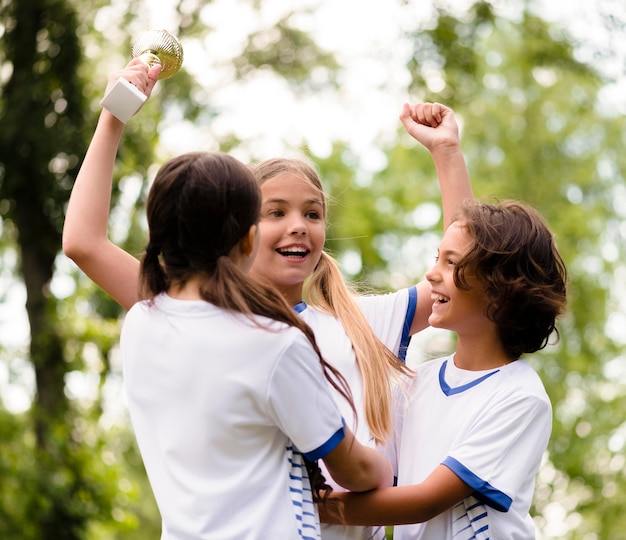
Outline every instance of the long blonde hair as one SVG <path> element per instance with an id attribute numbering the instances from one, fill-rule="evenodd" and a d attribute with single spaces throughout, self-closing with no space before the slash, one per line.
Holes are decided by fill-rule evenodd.
<path id="1" fill-rule="evenodd" d="M 347 285 L 337 263 L 331 255 L 324 251 L 313 273 L 305 284 L 304 295 L 307 302 L 312 306 L 338 318 L 351 342 L 363 382 L 363 397 L 366 422 L 376 442 L 383 443 L 391 432 L 392 424 L 392 381 L 394 376 L 407 375 L 412 372 L 395 354 L 378 339 L 354 299 L 357 292 Z M 326 195 L 321 181 L 314 167 L 305 161 L 298 159 L 275 158 L 263 162 L 252 168 L 260 185 L 281 174 L 290 173 L 309 182 L 322 194 L 325 218 L 327 214 Z"/>

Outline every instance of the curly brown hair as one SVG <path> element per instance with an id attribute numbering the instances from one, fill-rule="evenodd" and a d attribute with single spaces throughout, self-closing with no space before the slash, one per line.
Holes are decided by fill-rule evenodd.
<path id="1" fill-rule="evenodd" d="M 489 300 L 485 315 L 496 325 L 501 340 L 507 353 L 513 358 L 518 358 L 525 353 L 531 353 L 544 348 L 553 332 L 559 340 L 556 319 L 565 311 L 566 301 L 567 269 L 557 249 L 554 237 L 542 216 L 533 208 L 519 201 L 507 200 L 491 203 L 474 200 L 466 200 L 453 220 L 463 224 L 474 241 L 473 247 L 456 265 L 454 277 L 457 287 L 468 290 L 468 277 L 475 277 L 484 287 Z"/>

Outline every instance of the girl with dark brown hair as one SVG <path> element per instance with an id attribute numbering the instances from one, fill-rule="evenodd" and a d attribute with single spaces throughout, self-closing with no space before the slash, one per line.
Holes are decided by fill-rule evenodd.
<path id="1" fill-rule="evenodd" d="M 162 540 L 214 538 L 260 539 L 271 538 L 319 538 L 319 524 L 306 474 L 293 475 L 300 451 L 311 463 L 321 458 L 335 481 L 353 491 L 369 490 L 393 482 L 389 463 L 379 453 L 360 444 L 342 418 L 328 383 L 350 401 L 350 392 L 341 376 L 323 360 L 312 332 L 274 288 L 255 281 L 248 274 L 258 246 L 258 224 L 261 201 L 260 189 L 250 169 L 233 157 L 222 153 L 188 153 L 172 159 L 159 168 L 147 200 L 149 242 L 140 264 L 139 297 L 124 319 L 121 338 L 124 380 L 130 416 L 141 454 L 163 520 Z M 121 122 L 104 109 L 79 176 L 94 175 L 96 180 L 108 183 L 123 127 Z M 153 85 L 158 72 L 134 61 L 120 74 L 145 91 Z"/>

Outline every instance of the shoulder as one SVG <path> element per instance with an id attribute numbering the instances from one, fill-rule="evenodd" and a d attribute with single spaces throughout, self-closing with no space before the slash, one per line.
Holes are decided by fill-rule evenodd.
<path id="1" fill-rule="evenodd" d="M 534 394 L 540 397 L 547 397 L 546 390 L 540 377 L 533 367 L 525 360 L 521 359 L 513 362 L 501 368 L 503 379 L 510 387 L 519 389 L 528 394 Z"/>
<path id="2" fill-rule="evenodd" d="M 419 389 L 420 393 L 426 392 L 429 389 L 431 389 L 439 391 L 440 385 L 439 381 L 442 370 L 442 367 L 445 362 L 451 360 L 452 356 L 446 356 L 423 361 L 414 367 L 414 375 L 412 379 L 413 386 Z"/>
<path id="3" fill-rule="evenodd" d="M 325 311 L 314 305 L 307 305 L 306 309 L 300 312 L 300 316 L 307 324 L 313 328 L 316 334 L 325 328 L 331 328 L 342 327 L 341 323 L 336 316 Z"/>
<path id="4" fill-rule="evenodd" d="M 528 410 L 532 410 L 541 415 L 552 415 L 552 409 L 551 401 L 538 374 L 526 360 L 517 360 L 502 368 L 501 378 L 498 387 L 497 393 L 503 404 L 507 403 L 513 406 L 522 406 Z"/>
<path id="5" fill-rule="evenodd" d="M 451 361 L 453 355 L 445 356 L 423 361 L 416 366 L 414 370 L 417 376 L 424 376 L 431 373 L 439 373 L 440 370 L 443 364 L 448 361 Z"/>
<path id="6" fill-rule="evenodd" d="M 380 294 L 367 294 L 354 296 L 354 299 L 361 309 L 375 309 L 384 306 L 388 306 L 391 308 L 396 308 L 399 306 L 406 306 L 412 298 L 416 298 L 417 294 L 417 290 L 415 286 L 401 289 L 392 292 Z"/>
<path id="7" fill-rule="evenodd" d="M 157 300 L 160 299 L 160 296 L 152 300 L 142 300 L 135 303 L 126 313 L 124 317 L 124 324 L 127 324 L 132 321 L 148 318 L 158 311 L 156 307 Z"/>

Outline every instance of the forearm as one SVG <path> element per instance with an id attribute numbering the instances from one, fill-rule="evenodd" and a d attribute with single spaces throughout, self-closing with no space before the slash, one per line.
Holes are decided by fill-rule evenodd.
<path id="1" fill-rule="evenodd" d="M 430 152 L 436 168 L 441 189 L 444 220 L 444 228 L 448 226 L 462 200 L 473 197 L 469 175 L 460 145 L 458 125 L 452 110 L 438 103 L 417 103 L 412 106 L 404 104 L 400 118 L 408 133 L 427 148 Z"/>
<path id="2" fill-rule="evenodd" d="M 433 148 L 431 152 L 438 176 L 441 191 L 444 223 L 444 229 L 448 227 L 461 202 L 468 198 L 474 197 L 468 170 L 460 145 L 456 144 L 449 145 Z"/>
<path id="3" fill-rule="evenodd" d="M 398 525 L 425 522 L 453 506 L 471 494 L 474 491 L 449 469 L 443 465 L 439 465 L 423 483 L 375 490 L 365 493 L 334 493 L 331 498 L 339 503 L 339 515 L 320 507 L 320 516 L 322 521 L 328 523 L 340 523 L 354 525 Z M 328 506 L 334 508 L 334 504 Z"/>
<path id="4" fill-rule="evenodd" d="M 334 493 L 331 498 L 339 503 L 339 513 L 329 512 L 320 507 L 320 519 L 325 523 L 371 526 L 380 525 L 398 525 L 425 522 L 440 513 L 437 509 L 427 505 L 427 501 L 421 501 L 416 495 L 415 485 L 406 487 L 386 488 L 363 493 Z"/>

